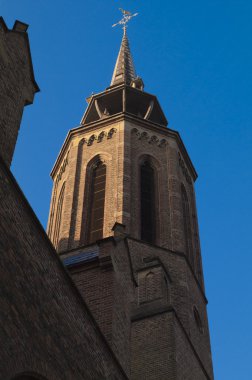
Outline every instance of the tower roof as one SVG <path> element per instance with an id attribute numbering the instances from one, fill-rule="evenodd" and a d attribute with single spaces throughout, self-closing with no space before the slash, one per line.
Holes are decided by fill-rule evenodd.
<path id="1" fill-rule="evenodd" d="M 122 40 L 119 52 L 114 70 L 111 83 L 111 86 L 122 84 L 130 85 L 132 81 L 136 79 L 136 75 L 134 67 L 133 61 L 130 50 L 129 43 L 126 31 L 126 27 L 124 27 L 124 31 Z"/>

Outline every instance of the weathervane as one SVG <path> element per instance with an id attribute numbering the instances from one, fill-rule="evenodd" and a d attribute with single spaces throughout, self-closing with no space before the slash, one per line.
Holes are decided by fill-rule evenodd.
<path id="1" fill-rule="evenodd" d="M 132 13 L 121 8 L 118 9 L 122 12 L 123 16 L 123 18 L 117 23 L 113 24 L 112 27 L 114 27 L 118 25 L 122 25 L 123 27 L 124 33 L 126 30 L 128 22 L 132 19 L 130 18 L 132 18 L 138 15 L 138 13 L 132 14 Z"/>

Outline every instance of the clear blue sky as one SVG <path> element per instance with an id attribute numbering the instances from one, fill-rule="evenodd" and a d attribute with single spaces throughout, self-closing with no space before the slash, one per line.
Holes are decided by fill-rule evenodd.
<path id="1" fill-rule="evenodd" d="M 99 92 L 109 85 L 121 39 L 121 31 L 110 27 L 120 17 L 118 7 L 140 12 L 139 16 L 131 22 L 128 34 L 137 72 L 144 80 L 147 91 L 157 95 L 172 128 L 180 132 L 186 146 L 199 175 L 196 186 L 198 211 L 206 288 L 215 376 L 215 380 L 252 380 L 252 332 L 251 323 L 252 300 L 251 291 L 252 253 L 251 192 L 252 186 L 251 159 L 252 137 L 252 0 L 163 1 L 139 0 L 42 0 L 0 0 L 0 12 L 10 28 L 17 18 L 30 24 L 29 32 L 35 75 L 41 90 L 32 106 L 26 107 L 12 168 L 23 190 L 43 225 L 46 226 L 52 185 L 49 174 L 60 148 L 69 129 L 77 126 L 86 107 L 85 98 L 93 92 Z"/>

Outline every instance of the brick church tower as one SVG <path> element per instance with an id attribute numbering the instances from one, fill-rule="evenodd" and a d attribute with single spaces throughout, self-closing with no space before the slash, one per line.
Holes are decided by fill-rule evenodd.
<path id="1" fill-rule="evenodd" d="M 167 128 L 168 123 L 156 97 L 144 91 L 144 81 L 136 75 L 125 28 L 110 87 L 88 99 L 88 106 L 79 127 L 69 131 L 52 172 L 53 188 L 48 227 L 48 234 L 99 326 L 129 378 L 133 380 L 145 379 L 194 380 L 213 379 L 212 363 L 204 286 L 201 260 L 194 186 L 197 175 L 178 132 Z"/>

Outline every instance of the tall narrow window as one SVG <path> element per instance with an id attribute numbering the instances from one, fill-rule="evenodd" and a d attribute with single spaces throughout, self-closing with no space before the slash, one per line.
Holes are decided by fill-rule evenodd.
<path id="1" fill-rule="evenodd" d="M 155 175 L 154 170 L 148 161 L 145 161 L 141 166 L 140 173 L 141 179 L 140 183 L 141 189 L 141 239 L 147 242 L 151 243 L 155 243 L 156 232 L 155 210 Z"/>
<path id="2" fill-rule="evenodd" d="M 192 252 L 193 254 L 191 230 L 190 216 L 190 212 L 188 199 L 186 191 L 183 185 L 181 186 L 182 200 L 183 220 L 184 231 L 185 245 L 186 254 L 187 254 L 190 261 L 193 266 Z"/>
<path id="3" fill-rule="evenodd" d="M 54 231 L 53 242 L 56 249 L 58 245 L 58 244 L 60 229 L 62 216 L 62 212 L 64 197 L 65 186 L 65 182 L 64 182 L 61 188 L 58 200 L 56 215 L 55 222 Z"/>
<path id="4" fill-rule="evenodd" d="M 93 170 L 92 175 L 91 192 L 91 196 L 90 211 L 88 216 L 89 218 L 89 224 L 88 243 L 92 243 L 99 239 L 103 238 L 104 211 L 105 197 L 106 175 L 106 165 L 101 162 L 99 162 Z"/>

